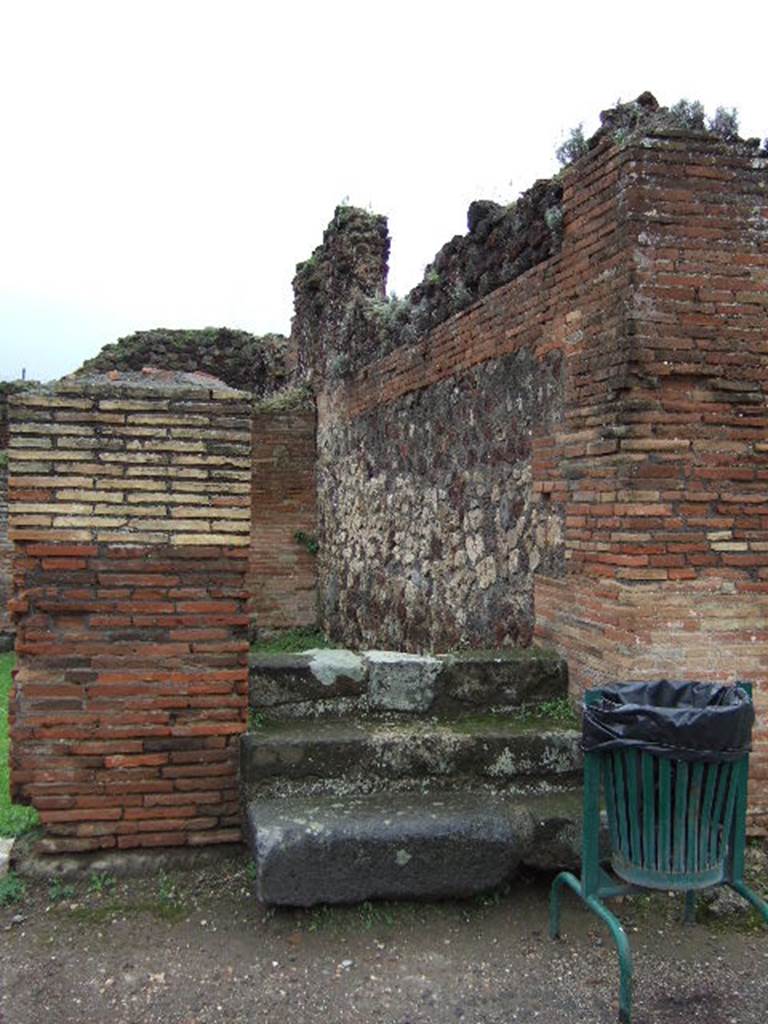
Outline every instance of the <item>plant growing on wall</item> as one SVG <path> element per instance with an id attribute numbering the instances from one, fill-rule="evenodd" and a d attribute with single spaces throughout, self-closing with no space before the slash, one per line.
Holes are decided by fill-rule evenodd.
<path id="1" fill-rule="evenodd" d="M 317 555 L 319 548 L 319 542 L 317 538 L 314 534 L 309 534 L 302 530 L 297 530 L 294 534 L 294 539 L 298 544 L 302 546 L 312 555 Z"/>
<path id="2" fill-rule="evenodd" d="M 556 149 L 556 157 L 561 166 L 564 167 L 586 153 L 588 149 L 587 142 L 584 136 L 582 122 L 574 128 L 572 128 L 567 139 Z"/>

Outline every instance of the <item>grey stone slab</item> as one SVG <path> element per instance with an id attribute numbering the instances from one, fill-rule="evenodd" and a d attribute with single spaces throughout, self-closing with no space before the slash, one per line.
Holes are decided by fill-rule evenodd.
<path id="1" fill-rule="evenodd" d="M 320 784 L 330 793 L 369 792 L 384 789 L 392 782 L 411 783 L 414 788 L 433 781 L 445 788 L 460 788 L 472 779 L 500 789 L 514 789 L 534 782 L 562 785 L 575 780 L 581 768 L 580 734 L 574 730 L 546 730 L 522 727 L 517 721 L 500 719 L 463 728 L 456 723 L 443 724 L 421 721 L 375 722 L 321 720 L 280 723 L 243 735 L 240 748 L 241 783 L 248 798 L 268 795 L 271 786 L 291 783 L 294 794 L 304 782 L 315 792 Z"/>
<path id="2" fill-rule="evenodd" d="M 275 714 L 292 705 L 305 707 L 308 703 L 328 701 L 337 698 L 359 697 L 365 693 L 365 663 L 359 655 L 347 650 L 320 650 L 312 649 L 301 653 L 252 654 L 249 659 L 249 700 L 252 708 Z"/>
<path id="3" fill-rule="evenodd" d="M 425 796 L 381 795 L 366 797 L 251 801 L 247 811 L 247 830 L 256 868 L 256 889 L 259 900 L 272 905 L 309 906 L 319 903 L 352 903 L 377 898 L 399 899 L 465 897 L 495 888 L 512 876 L 531 840 L 533 826 L 530 814 L 475 793 Z"/>
<path id="4" fill-rule="evenodd" d="M 489 709 L 514 709 L 526 705 L 538 704 L 567 696 L 568 679 L 566 662 L 555 652 L 536 647 L 522 649 L 474 651 L 441 656 L 442 668 L 438 676 L 433 710 L 437 713 L 483 712 Z"/>
<path id="5" fill-rule="evenodd" d="M 371 650 L 363 653 L 368 670 L 368 698 L 370 706 L 375 709 L 402 712 L 424 712 L 429 710 L 434 701 L 437 677 L 442 667 L 438 659 L 428 656 L 407 654 L 402 652 Z"/>

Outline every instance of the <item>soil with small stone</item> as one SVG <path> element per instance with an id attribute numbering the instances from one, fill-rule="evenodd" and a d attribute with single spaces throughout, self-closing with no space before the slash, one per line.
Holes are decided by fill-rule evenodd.
<path id="1" fill-rule="evenodd" d="M 73 883 L 29 880 L 22 901 L 0 908 L 0 1023 L 7 1024 L 86 1022 L 117 1024 L 194 1024 L 278 1021 L 282 1024 L 377 1022 L 384 1024 L 507 1024 L 540 1021 L 549 1024 L 600 1024 L 616 1020 L 618 975 L 614 952 L 605 929 L 572 898 L 565 896 L 562 940 L 547 937 L 547 877 L 520 878 L 508 892 L 468 902 L 371 904 L 353 907 L 271 912 L 253 899 L 246 862 L 231 859 L 213 867 L 116 880 L 102 874 Z M 764 1024 L 768 1002 L 768 930 L 761 929 L 747 910 L 687 926 L 680 922 L 681 897 L 640 895 L 613 904 L 629 932 L 635 956 L 635 1024 Z"/>

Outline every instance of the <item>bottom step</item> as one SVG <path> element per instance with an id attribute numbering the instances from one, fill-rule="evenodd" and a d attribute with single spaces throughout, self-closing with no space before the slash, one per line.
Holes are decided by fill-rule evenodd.
<path id="1" fill-rule="evenodd" d="M 577 866 L 580 846 L 581 794 L 578 789 L 541 796 L 517 797 L 513 800 L 481 793 L 377 794 L 366 796 L 252 800 L 247 808 L 247 827 L 256 869 L 256 887 L 258 900 L 271 905 L 310 906 L 319 903 L 352 903 L 377 898 L 386 899 L 467 897 L 490 890 L 509 880 L 521 864 L 547 869 Z"/>

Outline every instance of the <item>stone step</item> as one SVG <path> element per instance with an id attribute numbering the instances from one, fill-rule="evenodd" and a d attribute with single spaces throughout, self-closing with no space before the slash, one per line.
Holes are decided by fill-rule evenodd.
<path id="1" fill-rule="evenodd" d="M 579 732 L 528 719 L 490 716 L 436 721 L 325 720 L 276 722 L 241 737 L 240 758 L 241 785 L 246 800 L 257 796 L 339 795 L 391 790 L 424 790 L 437 785 L 446 789 L 465 789 L 468 785 L 498 791 L 541 791 L 578 782 L 582 763 Z"/>
<path id="2" fill-rule="evenodd" d="M 473 791 L 420 794 L 379 794 L 360 796 L 252 800 L 247 807 L 247 834 L 256 869 L 256 894 L 259 900 L 270 905 L 302 906 L 358 902 L 371 899 L 458 898 L 489 891 L 510 880 L 521 865 L 550 869 L 577 868 L 581 841 L 581 790 L 575 789 L 553 795 L 510 799 Z"/>
<path id="3" fill-rule="evenodd" d="M 440 714 L 502 712 L 567 696 L 567 669 L 564 661 L 554 651 L 532 647 L 524 649 L 473 651 L 430 657 L 387 651 L 311 650 L 296 654 L 253 653 L 250 658 L 250 704 L 253 712 L 284 718 L 400 713 L 405 714 Z"/>

